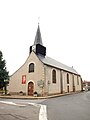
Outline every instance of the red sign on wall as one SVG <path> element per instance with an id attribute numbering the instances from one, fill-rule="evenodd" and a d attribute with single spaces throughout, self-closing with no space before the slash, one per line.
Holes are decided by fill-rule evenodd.
<path id="1" fill-rule="evenodd" d="M 22 75 L 22 84 L 26 84 L 26 75 Z"/>

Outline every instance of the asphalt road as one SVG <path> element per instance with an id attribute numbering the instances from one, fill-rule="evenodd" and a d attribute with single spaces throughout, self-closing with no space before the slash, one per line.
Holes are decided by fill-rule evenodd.
<path id="1" fill-rule="evenodd" d="M 47 105 L 48 115 L 48 120 L 90 120 L 90 91 L 88 92 L 87 92 L 76 94 L 66 96 L 54 98 L 53 99 L 49 99 L 43 102 L 43 104 L 46 104 Z"/>
<path id="2" fill-rule="evenodd" d="M 23 106 L 10 105 L 4 104 L 0 104 L 0 120 L 38 120 L 39 107 L 31 106 L 33 105 Z"/>
<path id="3" fill-rule="evenodd" d="M 33 101 L 27 100 L 12 99 L 0 99 L 0 120 L 39 120 L 39 115 L 40 107 L 42 106 L 38 105 L 38 102 L 41 102 L 39 101 L 34 101 L 34 103 L 35 103 L 37 104 L 30 104 L 33 103 Z"/>
<path id="4" fill-rule="evenodd" d="M 39 100 L 28 100 L 10 99 L 0 99 L 0 120 L 90 120 L 90 92 L 86 92 L 82 93 L 70 95 L 59 97 L 49 99 Z M 47 113 L 47 118 L 44 116 L 43 118 L 42 115 L 40 118 L 40 111 L 41 111 L 41 115 L 43 114 L 46 115 Z M 47 111 L 45 111 L 45 108 L 45 104 L 47 107 Z M 34 105 L 30 104 L 28 103 L 35 103 Z M 40 106 L 44 106 L 44 107 L 42 107 Z M 42 111 L 43 110 L 44 108 L 44 111 Z M 42 108 L 42 110 L 40 109 Z M 43 112 L 47 112 L 45 113 Z"/>

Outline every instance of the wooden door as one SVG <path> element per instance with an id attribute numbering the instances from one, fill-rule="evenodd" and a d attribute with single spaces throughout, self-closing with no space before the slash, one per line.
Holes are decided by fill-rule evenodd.
<path id="1" fill-rule="evenodd" d="M 73 86 L 73 92 L 75 92 L 75 86 Z"/>
<path id="2" fill-rule="evenodd" d="M 33 96 L 34 90 L 34 83 L 33 82 L 29 82 L 28 85 L 28 95 Z"/>
<path id="3" fill-rule="evenodd" d="M 67 91 L 69 94 L 69 86 L 67 86 Z"/>

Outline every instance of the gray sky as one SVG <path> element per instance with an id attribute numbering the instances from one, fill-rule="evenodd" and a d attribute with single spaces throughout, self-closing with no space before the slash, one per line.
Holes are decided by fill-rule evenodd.
<path id="1" fill-rule="evenodd" d="M 40 25 L 40 27 L 43 43 L 47 48 L 47 56 L 48 56 L 57 60 L 69 66 L 73 66 L 78 72 L 82 77 L 85 80 L 90 80 L 90 59 L 89 55 L 90 47 L 89 40 L 90 42 L 90 0 L 0 0 L 0 49 L 3 53 L 3 56 L 7 63 L 6 64 L 7 68 L 10 73 L 10 75 L 18 69 L 26 60 L 29 54 L 29 46 L 33 44 L 35 37 L 38 24 L 38 17 L 40 17 L 39 21 Z"/>

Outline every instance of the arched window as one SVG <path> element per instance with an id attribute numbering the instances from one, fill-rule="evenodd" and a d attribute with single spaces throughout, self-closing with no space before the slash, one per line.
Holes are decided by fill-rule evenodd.
<path id="1" fill-rule="evenodd" d="M 72 84 L 74 87 L 74 74 L 72 74 Z"/>
<path id="2" fill-rule="evenodd" d="M 52 83 L 56 83 L 56 71 L 54 69 L 52 72 Z"/>
<path id="3" fill-rule="evenodd" d="M 34 72 L 34 63 L 30 63 L 32 64 L 29 64 L 29 73 L 32 72 Z"/>
<path id="4" fill-rule="evenodd" d="M 67 72 L 67 84 L 69 84 L 69 74 Z"/>
<path id="5" fill-rule="evenodd" d="M 77 76 L 77 85 L 79 85 L 79 76 Z"/>

